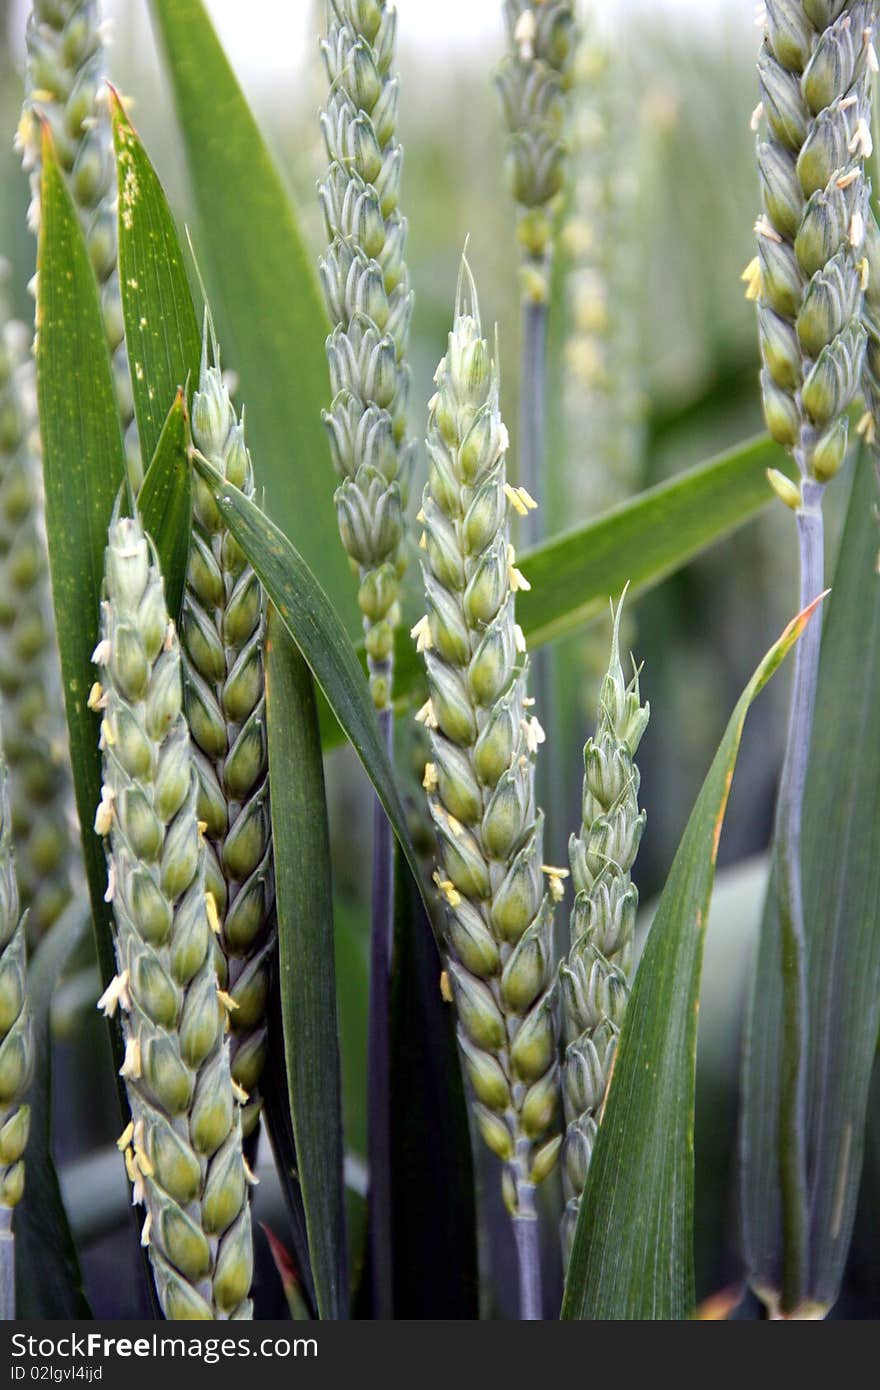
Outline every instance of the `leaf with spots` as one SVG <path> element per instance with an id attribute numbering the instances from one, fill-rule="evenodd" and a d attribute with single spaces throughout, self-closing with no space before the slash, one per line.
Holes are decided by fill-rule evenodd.
<path id="1" fill-rule="evenodd" d="M 201 339 L 177 231 L 163 188 L 117 95 L 112 93 L 112 117 L 119 195 L 118 229 L 120 286 L 135 412 L 145 469 L 156 450 L 169 412 L 179 388 L 187 388 L 187 405 L 198 379 Z"/>
<path id="2" fill-rule="evenodd" d="M 721 830 L 748 708 L 801 635 L 819 600 L 794 619 L 759 665 L 737 703 L 691 815 L 673 863 L 635 979 L 582 1203 L 568 1273 L 562 1316 L 566 1319 L 685 1319 L 694 1309 L 693 1240 L 693 1143 L 697 1024 L 704 939 Z"/>

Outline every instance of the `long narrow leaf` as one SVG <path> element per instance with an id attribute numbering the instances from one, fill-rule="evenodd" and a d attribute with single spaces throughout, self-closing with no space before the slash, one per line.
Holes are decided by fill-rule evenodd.
<path id="1" fill-rule="evenodd" d="M 815 608 L 815 603 L 793 621 L 763 659 L 739 699 L 691 815 L 668 878 L 638 971 L 623 1025 L 617 1058 L 580 1212 L 566 1285 L 562 1316 L 568 1319 L 683 1319 L 693 1312 L 693 1143 L 697 1020 L 704 939 L 719 839 L 748 708 L 799 637 Z"/>
<path id="2" fill-rule="evenodd" d="M 28 982 L 34 1034 L 35 1068 L 29 1099 L 31 1110 L 31 1129 L 26 1155 L 26 1181 L 24 1197 L 15 1213 L 17 1313 L 21 1319 L 74 1319 L 91 1317 L 76 1248 L 62 1199 L 51 1148 L 51 1061 L 50 1006 L 56 982 L 89 928 L 89 914 L 82 904 L 73 902 L 44 939 L 29 965 Z"/>
<path id="3" fill-rule="evenodd" d="M 144 527 L 156 545 L 163 577 L 168 611 L 176 620 L 180 612 L 186 576 L 191 532 L 191 470 L 189 460 L 189 434 L 185 399 L 182 388 L 177 394 L 167 418 L 138 496 L 138 507 Z"/>
<path id="4" fill-rule="evenodd" d="M 321 1318 L 345 1319 L 347 1307 L 340 1074 L 336 1013 L 333 916 L 329 842 L 321 750 L 313 685 L 307 666 L 275 610 L 270 610 L 267 643 L 267 709 L 278 932 L 278 961 L 288 1087 L 315 1292 Z"/>
<path id="5" fill-rule="evenodd" d="M 765 475 L 768 466 L 785 470 L 791 466 L 780 447 L 765 436 L 745 443 L 644 492 L 585 525 L 552 538 L 519 558 L 532 589 L 517 596 L 517 616 L 532 651 L 606 614 L 609 594 L 619 593 L 628 582 L 631 594 L 648 590 L 767 507 L 772 497 Z M 395 659 L 395 690 L 401 705 L 424 685 L 424 667 L 406 631 L 398 632 Z M 342 739 L 339 729 L 325 716 L 322 720 L 323 746 L 330 747 Z"/>
<path id="6" fill-rule="evenodd" d="M 398 851 L 395 899 L 395 945 L 391 1000 L 391 1078 L 393 1231 L 394 1317 L 473 1320 L 479 1317 L 474 1177 L 466 1101 L 459 1062 L 452 1008 L 442 998 L 440 987 L 441 962 L 419 894 Z"/>
<path id="7" fill-rule="evenodd" d="M 178 389 L 189 386 L 190 393 L 198 381 L 201 339 L 175 225 L 160 182 L 120 102 L 114 92 L 112 119 L 119 194 L 119 276 L 133 395 L 140 444 L 145 466 L 157 449 L 169 408 Z"/>
<path id="8" fill-rule="evenodd" d="M 389 818 L 416 883 L 420 883 L 420 867 L 408 829 L 406 816 L 358 658 L 332 603 L 299 552 L 261 510 L 228 482 L 205 460 L 196 455 L 195 466 L 211 490 L 224 521 L 243 550 L 320 687 L 331 710 L 358 755 Z"/>
<path id="9" fill-rule="evenodd" d="M 199 249 L 228 357 L 240 375 L 242 398 L 248 402 L 248 428 L 252 450 L 259 459 L 267 509 L 300 551 L 354 635 L 359 622 L 351 576 L 338 538 L 332 501 L 333 472 L 319 411 L 330 395 L 324 343 L 329 327 L 291 201 L 201 0 L 152 0 L 151 11 L 169 71 L 199 217 Z"/>
<path id="10" fill-rule="evenodd" d="M 863 1152 L 867 1100 L 880 1022 L 880 781 L 880 582 L 876 572 L 878 487 L 868 453 L 858 458 L 823 638 L 813 738 L 805 794 L 801 849 L 808 962 L 809 1043 L 807 1144 L 810 1157 L 810 1234 L 806 1297 L 819 1310 L 830 1308 L 837 1298 L 852 1231 Z M 781 979 L 776 902 L 771 885 L 766 904 L 756 974 L 749 1049 L 745 1066 L 741 1150 L 742 1212 L 747 1261 L 753 1281 L 771 1300 L 781 1285 L 783 1255 L 779 1219 L 778 1137 Z"/>
<path id="11" fill-rule="evenodd" d="M 105 903 L 106 875 L 103 847 L 92 826 L 102 787 L 97 719 L 86 706 L 95 671 L 90 658 L 97 641 L 104 552 L 113 505 L 123 477 L 123 445 L 97 288 L 80 225 L 47 130 L 43 140 L 42 213 L 38 250 L 37 375 L 43 451 L 48 547 L 76 798 L 101 971 L 106 984 L 115 972 L 109 906 Z"/>

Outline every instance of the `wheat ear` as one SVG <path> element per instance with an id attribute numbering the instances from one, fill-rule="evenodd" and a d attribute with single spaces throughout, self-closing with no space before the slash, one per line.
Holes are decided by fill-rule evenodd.
<path id="1" fill-rule="evenodd" d="M 551 983 L 553 899 L 562 894 L 560 871 L 542 867 L 543 817 L 534 799 L 535 754 L 544 736 L 526 693 L 527 661 L 523 636 L 515 620 L 515 593 L 528 584 L 517 568 L 509 534 L 511 508 L 521 513 L 532 505 L 530 496 L 506 482 L 507 433 L 500 416 L 498 375 L 481 329 L 475 288 L 467 262 L 463 260 L 449 349 L 438 367 L 428 423 L 429 477 L 420 514 L 427 613 L 413 631 L 425 661 L 430 697 L 418 716 L 429 732 L 432 753 L 423 776 L 438 847 L 437 885 L 445 904 L 449 979 L 458 1017 L 458 1035 L 480 1134 L 504 1164 L 504 1196 L 519 1238 L 535 1232 L 535 1187 L 553 1167 L 560 1140 L 552 1135 L 559 1091 L 555 997 Z M 537 1291 L 525 1289 L 524 1316 L 539 1316 Z"/>
<path id="2" fill-rule="evenodd" d="M 100 291 L 105 329 L 113 361 L 115 383 L 130 478 L 135 489 L 141 484 L 143 467 L 137 438 L 117 266 L 116 179 L 106 80 L 104 33 L 96 0 L 33 0 L 26 31 L 27 58 L 25 99 L 16 141 L 31 182 L 30 226 L 36 232 L 40 218 L 41 120 L 49 123 L 59 162 L 79 214 Z"/>
<path id="3" fill-rule="evenodd" d="M 585 744 L 581 830 L 578 836 L 571 835 L 569 851 L 575 897 L 571 918 L 571 949 L 559 969 L 566 1043 L 562 1087 L 567 1126 L 563 1149 L 563 1177 L 567 1202 L 563 1220 L 563 1243 L 568 1257 L 601 1112 L 610 1079 L 620 1028 L 628 999 L 638 892 L 630 876 L 647 817 L 638 807 L 639 773 L 634 757 L 649 719 L 649 706 L 641 706 L 637 671 L 627 684 L 620 661 L 619 638 L 623 601 L 615 613 L 609 665 L 600 690 L 595 736 Z"/>
<path id="4" fill-rule="evenodd" d="M 21 914 L 14 858 L 7 769 L 0 752 L 0 1319 L 9 1320 L 15 1316 L 15 1277 L 14 1238 L 12 1230 L 13 1211 L 23 1195 L 25 1176 L 25 1153 L 29 1130 L 29 1108 L 25 1101 L 33 1065 L 33 1038 L 27 997 L 26 952 L 23 918 Z"/>
<path id="5" fill-rule="evenodd" d="M 47 556 L 31 336 L 25 325 L 6 317 L 3 287 L 0 283 L 0 695 L 3 701 L 3 746 L 9 767 L 13 838 L 22 904 L 28 911 L 28 934 L 35 940 L 45 933 L 70 899 L 73 846 L 73 809 Z"/>
<path id="6" fill-rule="evenodd" d="M 112 902 L 117 973 L 99 1004 L 108 1015 L 120 1010 L 126 1048 L 122 1069 L 133 1119 L 119 1140 L 135 1199 L 147 1208 L 141 1242 L 148 1246 L 161 1306 L 169 1319 L 251 1318 L 252 1241 L 239 1101 L 245 1097 L 231 1079 L 227 1016 L 234 1001 L 218 987 L 205 886 L 205 846 L 196 808 L 198 789 L 184 714 L 179 643 L 167 612 L 161 575 L 151 544 L 136 519 L 113 520 L 105 556 L 105 590 L 96 660 L 103 679 L 91 691 L 90 705 L 103 712 L 101 731 L 104 783 L 94 828 L 107 837 L 108 900 Z"/>
<path id="7" fill-rule="evenodd" d="M 194 475 L 193 532 L 181 628 L 186 716 L 193 742 L 193 757 L 198 780 L 198 816 L 204 824 L 207 850 L 206 881 L 216 919 L 221 982 L 235 1004 L 231 1014 L 233 1079 L 250 1095 L 242 1116 L 245 1134 L 257 1124 L 260 1107 L 257 1087 L 266 1057 L 266 1008 L 274 954 L 274 884 L 269 796 L 264 664 L 265 602 L 261 584 L 226 526 L 206 485 Z M 193 396 L 192 429 L 194 445 L 227 480 L 251 498 L 254 494 L 253 468 L 245 442 L 243 422 L 237 418 L 221 373 L 216 341 L 210 363 L 206 327 L 198 389 Z"/>
<path id="8" fill-rule="evenodd" d="M 331 90 L 321 119 L 330 165 L 319 190 L 329 243 L 319 269 L 334 329 L 327 341 L 333 399 L 325 416 L 334 463 L 343 480 L 335 496 L 341 539 L 359 580 L 358 600 L 364 620 L 372 696 L 379 711 L 390 704 L 393 678 L 393 633 L 399 618 L 399 583 L 402 567 L 403 506 L 414 448 L 406 433 L 406 407 L 409 379 L 405 356 L 413 300 L 405 262 L 406 224 L 398 206 L 403 154 L 397 136 L 398 80 L 393 74 L 397 13 L 385 0 L 330 0 L 327 38 L 321 45 Z"/>

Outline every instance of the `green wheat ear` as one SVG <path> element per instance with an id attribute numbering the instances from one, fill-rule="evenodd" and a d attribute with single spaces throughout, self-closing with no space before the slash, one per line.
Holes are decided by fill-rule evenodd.
<path id="1" fill-rule="evenodd" d="M 567 149 L 564 134 L 567 111 L 567 95 L 572 79 L 576 40 L 574 5 L 568 0 L 505 0 L 504 11 L 510 47 L 499 68 L 497 83 L 509 132 L 508 175 L 512 195 L 520 210 L 519 235 L 525 256 L 523 286 L 526 300 L 545 303 L 549 295 L 549 261 L 552 248 L 554 212 L 564 186 Z"/>
<path id="2" fill-rule="evenodd" d="M 124 1078 L 133 1120 L 119 1140 L 136 1200 L 147 1208 L 141 1243 L 148 1246 L 162 1308 L 169 1319 L 251 1318 L 252 1237 L 247 1192 L 249 1174 L 242 1155 L 241 1092 L 231 1078 L 227 1018 L 235 1003 L 218 985 L 205 884 L 205 848 L 196 808 L 198 786 L 184 714 L 179 642 L 167 612 L 162 580 L 152 547 L 138 520 L 116 518 L 111 524 L 105 558 L 105 597 L 102 604 L 101 639 L 94 656 L 103 680 L 92 689 L 89 705 L 103 712 L 101 731 L 104 783 L 94 829 L 107 838 L 108 900 L 112 903 L 117 974 L 99 1004 L 108 1014 L 120 1009 L 125 1043 Z"/>
<path id="3" fill-rule="evenodd" d="M 359 581 L 358 601 L 363 616 L 372 696 L 378 710 L 389 708 L 392 690 L 394 630 L 399 621 L 399 583 L 403 570 L 403 513 L 414 448 L 405 431 L 409 371 L 405 359 L 413 299 L 404 258 L 407 226 L 398 206 L 403 153 L 397 137 L 398 82 L 392 71 L 396 34 L 397 11 L 384 0 L 330 0 L 327 38 L 321 45 L 331 90 L 321 120 L 330 164 L 319 191 L 329 244 L 319 269 L 333 328 L 327 342 L 333 400 L 324 415 L 334 463 L 343 480 L 335 497 L 341 540 Z"/>
<path id="4" fill-rule="evenodd" d="M 437 391 L 430 405 L 427 439 L 429 473 L 421 514 L 426 615 L 413 630 L 426 665 L 430 698 L 418 717 L 429 731 L 432 752 L 423 778 L 437 839 L 438 863 L 435 881 L 445 904 L 449 978 L 458 1016 L 458 1035 L 478 1128 L 486 1143 L 504 1162 L 504 1198 L 513 1217 L 534 1217 L 534 1188 L 551 1170 L 561 1141 L 552 1134 L 558 1104 L 559 1075 L 552 961 L 553 901 L 561 893 L 558 872 L 542 866 L 543 817 L 534 798 L 535 755 L 544 736 L 526 693 L 528 663 L 523 635 L 515 620 L 515 592 L 529 586 L 517 568 L 509 536 L 510 510 L 525 511 L 532 499 L 506 482 L 507 431 L 500 417 L 498 373 L 481 330 L 476 292 L 468 265 L 463 261 L 452 333 L 435 377 Z"/>
<path id="5" fill-rule="evenodd" d="M 866 335 L 861 321 L 864 290 L 870 274 L 865 241 L 870 218 L 864 160 L 873 152 L 870 125 L 870 80 L 877 63 L 872 41 L 877 6 L 870 3 L 831 3 L 827 0 L 773 0 L 767 5 L 765 39 L 757 64 L 762 96 L 753 124 L 766 130 L 757 147 L 764 210 L 757 221 L 758 255 L 744 273 L 749 297 L 757 301 L 763 365 L 762 384 L 766 421 L 772 437 L 789 449 L 801 470 L 803 496 L 808 499 L 838 472 L 846 452 L 849 406 L 861 381 Z M 799 503 L 783 479 L 777 490 L 791 506 Z"/>
<path id="6" fill-rule="evenodd" d="M 0 752 L 0 1236 L 5 1236 L 11 1228 L 12 1210 L 22 1198 L 25 1176 L 25 1153 L 29 1130 L 29 1107 L 24 1103 L 29 1085 L 33 1063 L 33 1040 L 27 997 L 26 958 L 24 919 L 21 915 L 14 859 L 7 768 Z"/>
<path id="7" fill-rule="evenodd" d="M 216 919 L 219 975 L 235 1006 L 231 1014 L 233 1079 L 249 1094 L 243 1115 L 244 1132 L 249 1134 L 257 1124 L 261 1103 L 257 1087 L 266 1058 L 266 1010 L 275 948 L 274 883 L 269 792 L 264 658 L 265 600 L 261 584 L 225 524 L 205 483 L 194 475 L 193 530 L 181 628 L 186 713 L 198 783 L 198 815 L 206 830 L 206 881 Z M 192 432 L 195 446 L 223 476 L 252 499 L 255 491 L 252 463 L 245 441 L 243 420 L 238 420 L 220 369 L 219 352 L 206 320 L 199 385 L 193 397 Z M 213 345 L 213 362 L 208 359 L 209 335 Z"/>
<path id="8" fill-rule="evenodd" d="M 3 702 L 3 748 L 9 765 L 13 836 L 21 901 L 28 912 L 28 935 L 38 940 L 58 917 L 71 897 L 74 815 L 63 708 L 45 538 L 36 397 L 30 333 L 23 324 L 7 318 L 4 289 L 0 283 L 0 696 Z"/>
<path id="9" fill-rule="evenodd" d="M 567 1260 L 628 997 L 638 893 L 630 875 L 647 817 L 638 807 L 639 773 L 634 757 L 649 719 L 649 705 L 641 705 L 637 670 L 627 684 L 619 656 L 619 635 L 623 604 L 622 598 L 614 617 L 609 666 L 600 690 L 595 736 L 585 745 L 581 833 L 570 838 L 569 851 L 575 899 L 571 916 L 571 949 L 559 972 L 566 1042 L 562 1086 L 566 1123 L 562 1168 L 566 1200 L 562 1231 Z"/>
<path id="10" fill-rule="evenodd" d="M 117 191 L 106 79 L 104 36 L 96 0 L 33 0 L 26 31 L 27 57 L 25 100 L 16 138 L 25 170 L 30 174 L 32 197 L 28 220 L 36 233 L 40 219 L 41 119 L 49 123 L 59 162 L 80 217 L 100 291 L 106 334 L 113 361 L 115 383 L 131 481 L 136 490 L 141 483 L 143 470 L 137 436 L 118 278 L 116 211 Z"/>

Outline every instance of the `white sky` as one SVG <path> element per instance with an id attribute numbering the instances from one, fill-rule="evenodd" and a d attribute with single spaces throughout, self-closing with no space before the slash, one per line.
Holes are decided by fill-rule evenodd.
<path id="1" fill-rule="evenodd" d="M 292 69 L 312 42 L 316 0 L 206 0 L 206 4 L 237 70 L 246 78 L 267 81 Z M 460 44 L 471 48 L 483 41 L 497 42 L 501 31 L 501 0 L 397 0 L 401 34 L 407 43 L 446 48 Z M 598 0 L 592 7 L 613 25 L 635 9 L 654 9 L 668 12 L 673 17 L 712 26 L 733 19 L 746 31 L 753 21 L 754 0 Z M 103 9 L 107 15 L 134 18 L 139 23 L 144 20 L 148 0 L 104 0 Z M 16 0 L 21 22 L 15 29 L 21 34 L 29 0 Z"/>

